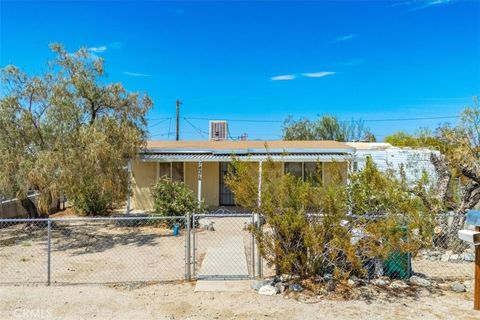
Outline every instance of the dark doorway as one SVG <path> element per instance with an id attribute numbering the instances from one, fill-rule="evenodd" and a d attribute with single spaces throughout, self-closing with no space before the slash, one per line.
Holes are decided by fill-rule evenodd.
<path id="1" fill-rule="evenodd" d="M 220 189 L 219 202 L 220 206 L 234 206 L 235 204 L 234 194 L 233 193 L 228 187 L 225 183 L 225 178 L 227 174 L 230 163 L 226 162 L 220 162 Z"/>

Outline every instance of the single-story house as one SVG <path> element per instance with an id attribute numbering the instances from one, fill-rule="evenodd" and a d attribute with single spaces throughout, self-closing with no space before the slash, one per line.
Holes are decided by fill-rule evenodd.
<path id="1" fill-rule="evenodd" d="M 149 211 L 154 207 L 150 189 L 161 176 L 167 176 L 174 180 L 182 181 L 210 208 L 235 205 L 235 200 L 233 194 L 225 184 L 224 180 L 229 164 L 234 157 L 242 161 L 254 162 L 262 171 L 262 162 L 271 159 L 278 164 L 278 170 L 304 178 L 316 172 L 321 172 L 321 178 L 324 183 L 329 183 L 333 173 L 338 171 L 339 166 L 345 174 L 345 184 L 353 159 L 355 148 L 344 143 L 333 141 L 245 141 L 209 140 L 207 141 L 149 141 L 144 149 L 140 150 L 138 157 L 130 162 L 132 195 L 127 202 L 127 210 Z"/>

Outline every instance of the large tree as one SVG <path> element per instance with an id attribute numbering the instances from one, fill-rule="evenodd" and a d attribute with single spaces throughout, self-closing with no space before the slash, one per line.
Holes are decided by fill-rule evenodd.
<path id="1" fill-rule="evenodd" d="M 125 168 L 127 158 L 132 157 L 146 139 L 146 114 L 153 104 L 147 94 L 130 93 L 119 83 L 107 84 L 103 59 L 90 55 L 87 49 L 82 49 L 71 55 L 59 44 L 51 44 L 51 49 L 57 55 L 44 74 L 31 76 L 14 66 L 8 66 L 2 70 L 2 94 L 0 109 L 0 194 L 18 198 L 31 217 L 45 216 L 59 194 L 63 193 L 77 204 L 80 211 L 92 211 L 84 213 L 97 213 L 113 202 L 125 197 L 127 175 Z M 38 193 L 38 200 L 35 205 L 27 196 L 30 189 Z M 99 202 L 105 204 L 96 208 Z"/>
<path id="2" fill-rule="evenodd" d="M 343 122 L 333 116 L 325 115 L 314 121 L 307 119 L 294 120 L 294 119 L 290 117 L 285 120 L 282 130 L 284 140 L 332 140 L 345 142 L 350 141 L 360 141 L 375 142 L 375 137 L 374 136 L 362 121 Z"/>

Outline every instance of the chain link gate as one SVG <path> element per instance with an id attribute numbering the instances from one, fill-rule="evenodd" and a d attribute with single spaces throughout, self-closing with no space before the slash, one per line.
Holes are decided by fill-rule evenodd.
<path id="1" fill-rule="evenodd" d="M 250 279 L 261 276 L 261 261 L 253 234 L 248 229 L 258 221 L 255 214 L 251 213 L 247 214 L 242 214 L 230 213 L 224 214 L 212 213 L 210 214 L 193 214 L 191 221 L 191 262 L 192 278 L 199 280 L 229 280 Z"/>

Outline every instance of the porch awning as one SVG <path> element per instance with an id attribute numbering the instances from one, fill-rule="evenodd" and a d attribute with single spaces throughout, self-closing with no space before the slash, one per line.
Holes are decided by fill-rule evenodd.
<path id="1" fill-rule="evenodd" d="M 139 159 L 142 161 L 165 162 L 228 162 L 235 158 L 241 161 L 246 161 L 255 162 L 264 161 L 270 159 L 276 162 L 344 162 L 352 159 L 352 154 L 326 153 L 312 154 L 314 153 L 302 154 L 269 154 L 237 155 L 215 154 L 201 154 L 197 153 L 189 154 L 177 154 L 155 153 L 144 153 L 139 155 Z"/>

